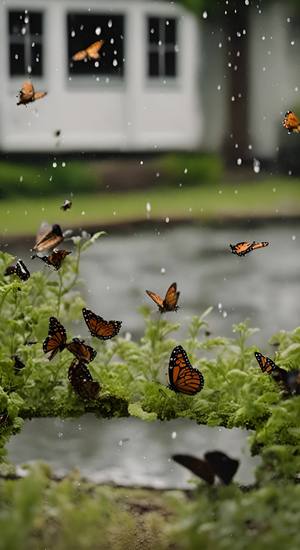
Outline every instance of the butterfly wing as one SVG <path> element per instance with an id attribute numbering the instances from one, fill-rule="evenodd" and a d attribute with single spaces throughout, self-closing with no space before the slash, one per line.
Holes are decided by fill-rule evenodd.
<path id="1" fill-rule="evenodd" d="M 17 105 L 23 104 L 26 104 L 32 101 L 34 96 L 34 88 L 31 82 L 27 81 L 23 83 L 22 88 L 19 93 L 19 103 L 18 101 Z"/>
<path id="2" fill-rule="evenodd" d="M 72 60 L 75 61 L 81 61 L 87 58 L 88 57 L 87 50 L 81 50 L 77 52 L 72 56 Z"/>
<path id="3" fill-rule="evenodd" d="M 157 294 L 151 291 L 147 290 L 146 291 L 147 295 L 155 302 L 158 307 L 160 312 L 162 313 L 165 311 L 164 306 L 164 300 Z"/>
<path id="4" fill-rule="evenodd" d="M 177 311 L 178 307 L 177 304 L 179 298 L 180 292 L 177 291 L 177 285 L 176 283 L 172 283 L 168 289 L 164 300 L 163 302 L 163 306 L 165 311 Z"/>
<path id="5" fill-rule="evenodd" d="M 171 353 L 169 364 L 169 388 L 176 392 L 182 393 L 188 395 L 194 395 L 202 390 L 204 383 L 204 378 L 202 374 L 199 370 L 192 367 L 185 351 L 181 346 L 176 346 Z"/>
<path id="6" fill-rule="evenodd" d="M 9 276 L 15 274 L 16 274 L 16 265 L 12 265 L 7 267 L 4 273 L 4 276 Z"/>
<path id="7" fill-rule="evenodd" d="M 113 320 L 107 321 L 90 310 L 83 307 L 82 313 L 86 324 L 92 336 L 99 338 L 101 340 L 105 340 L 110 339 L 117 335 L 121 327 L 122 323 L 121 321 L 115 321 Z"/>
<path id="8" fill-rule="evenodd" d="M 49 250 L 54 248 L 60 244 L 64 239 L 61 228 L 58 224 L 54 224 L 50 229 L 47 223 L 47 229 L 41 230 L 37 236 L 36 245 L 32 248 L 38 252 L 41 252 L 45 250 Z"/>
<path id="9" fill-rule="evenodd" d="M 63 261 L 67 255 L 71 254 L 71 251 L 63 250 L 53 250 L 52 254 L 48 255 L 50 256 L 44 256 L 39 258 L 46 263 L 48 265 L 53 267 L 57 270 L 59 270 L 61 266 Z"/>
<path id="10" fill-rule="evenodd" d="M 66 348 L 74 355 L 80 360 L 86 363 L 93 361 L 97 354 L 97 351 L 93 348 L 85 343 L 84 340 L 80 340 L 79 338 L 73 338 L 71 342 L 66 345 Z"/>
<path id="11" fill-rule="evenodd" d="M 202 479 L 208 483 L 208 484 L 213 485 L 214 481 L 214 473 L 209 463 L 205 461 L 191 455 L 181 454 L 172 455 L 172 459 L 177 463 L 183 466 L 188 469 L 194 474 Z"/>
<path id="12" fill-rule="evenodd" d="M 300 121 L 299 119 L 293 111 L 287 111 L 284 118 L 282 122 L 283 126 L 287 129 L 289 134 L 292 133 L 299 133 L 300 131 Z"/>
<path id="13" fill-rule="evenodd" d="M 33 101 L 35 101 L 40 99 L 46 96 L 47 94 L 47 92 L 35 92 L 33 96 L 32 102 Z"/>
<path id="14" fill-rule="evenodd" d="M 20 259 L 19 259 L 16 264 L 15 268 L 15 272 L 17 276 L 18 276 L 20 280 L 25 281 L 29 279 L 30 277 L 30 273 L 29 271 L 22 260 Z"/>
<path id="15" fill-rule="evenodd" d="M 48 360 L 52 360 L 58 351 L 61 352 L 66 346 L 67 337 L 66 335 L 66 331 L 63 325 L 59 322 L 57 318 L 53 317 L 50 317 L 49 322 L 49 326 L 48 335 L 43 343 L 43 349 L 44 353 L 51 353 Z"/>
<path id="16" fill-rule="evenodd" d="M 62 205 L 59 207 L 64 211 L 65 211 L 71 208 L 72 204 L 72 201 L 66 199 Z"/>
<path id="17" fill-rule="evenodd" d="M 251 247 L 251 250 L 254 250 L 259 249 L 265 247 L 269 245 L 269 242 L 265 242 L 264 241 L 260 242 L 254 242 Z"/>
<path id="18" fill-rule="evenodd" d="M 74 390 L 81 398 L 86 400 L 91 399 L 95 399 L 98 395 L 101 388 L 98 382 L 93 380 L 92 376 L 86 364 L 76 359 L 74 359 L 69 368 L 68 373 L 68 379 Z"/>
<path id="19" fill-rule="evenodd" d="M 212 451 L 204 454 L 204 458 L 209 464 L 212 470 L 219 478 L 227 486 L 232 480 L 239 466 L 239 461 L 231 458 L 223 452 L 219 451 Z"/>
<path id="20" fill-rule="evenodd" d="M 230 245 L 231 250 L 233 254 L 235 254 L 239 256 L 243 256 L 250 252 L 252 249 L 253 244 L 255 244 L 253 240 L 252 244 L 251 242 L 242 241 L 244 242 L 240 242 L 234 245 Z"/>
<path id="21" fill-rule="evenodd" d="M 280 373 L 280 376 L 280 380 L 291 395 L 299 395 L 300 393 L 300 371 L 299 369 L 295 369 L 291 371 L 288 372 L 283 369 L 279 369 L 285 373 L 286 374 Z M 272 373 L 272 377 L 273 375 L 274 373 Z M 276 373 L 278 375 L 279 373 Z"/>
<path id="22" fill-rule="evenodd" d="M 271 374 L 271 372 L 278 368 L 277 366 L 269 357 L 265 356 L 258 352 L 255 352 L 254 354 L 257 361 L 263 373 Z"/>
<path id="23" fill-rule="evenodd" d="M 24 368 L 25 368 L 25 365 L 17 355 L 13 355 L 12 358 L 14 361 L 13 367 L 14 369 L 15 374 L 19 374 L 20 371 Z"/>
<path id="24" fill-rule="evenodd" d="M 99 59 L 100 56 L 99 53 L 101 49 L 104 44 L 104 40 L 99 40 L 101 41 L 97 41 L 92 44 L 86 49 L 87 55 L 89 59 Z"/>

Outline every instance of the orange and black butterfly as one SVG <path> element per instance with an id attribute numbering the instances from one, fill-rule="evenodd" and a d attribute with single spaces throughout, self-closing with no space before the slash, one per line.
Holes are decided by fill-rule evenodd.
<path id="1" fill-rule="evenodd" d="M 176 346 L 173 350 L 170 357 L 168 373 L 169 375 L 169 388 L 178 393 L 182 393 L 188 395 L 194 395 L 202 390 L 204 383 L 204 378 L 201 372 L 192 366 L 184 349 L 180 346 Z"/>
<path id="2" fill-rule="evenodd" d="M 91 399 L 96 399 L 98 395 L 101 388 L 99 382 L 93 380 L 92 376 L 86 364 L 76 359 L 74 359 L 69 368 L 68 373 L 68 379 L 74 390 L 81 398 L 86 400 Z"/>
<path id="3" fill-rule="evenodd" d="M 31 82 L 27 81 L 23 83 L 22 88 L 19 93 L 19 100 L 17 104 L 18 105 L 22 105 L 20 104 L 26 105 L 29 103 L 33 102 L 46 96 L 48 92 L 35 92 L 34 88 Z"/>
<path id="4" fill-rule="evenodd" d="M 274 371 L 279 368 L 269 357 L 265 356 L 258 352 L 255 352 L 254 354 L 257 361 L 263 373 L 271 374 Z"/>
<path id="5" fill-rule="evenodd" d="M 164 300 L 157 294 L 151 291 L 145 290 L 149 297 L 155 302 L 159 309 L 160 313 L 163 313 L 173 311 L 177 311 L 178 309 L 177 303 L 179 298 L 180 293 L 177 289 L 177 285 L 174 281 L 170 286 L 167 291 Z"/>
<path id="6" fill-rule="evenodd" d="M 287 129 L 289 134 L 294 133 L 300 133 L 300 121 L 299 119 L 293 111 L 287 111 L 284 118 L 282 122 L 283 126 Z"/>
<path id="7" fill-rule="evenodd" d="M 172 455 L 172 459 L 179 464 L 187 468 L 193 473 L 211 485 L 213 485 L 215 480 L 215 475 L 227 486 L 232 480 L 239 466 L 239 461 L 231 458 L 221 451 L 211 451 L 204 454 L 204 459 L 200 459 L 191 455 L 179 454 Z"/>
<path id="8" fill-rule="evenodd" d="M 95 42 L 89 46 L 85 49 L 79 51 L 72 56 L 72 60 L 75 61 L 81 61 L 86 59 L 89 60 L 96 60 L 100 58 L 100 54 L 99 53 L 102 48 L 104 44 L 104 40 L 100 40 Z"/>
<path id="9" fill-rule="evenodd" d="M 14 369 L 15 374 L 19 374 L 22 369 L 25 368 L 25 365 L 17 355 L 13 355 L 12 358 L 14 361 L 13 367 Z"/>
<path id="10" fill-rule="evenodd" d="M 42 225 L 37 236 L 36 242 L 33 248 L 36 252 L 42 252 L 46 250 L 51 250 L 58 246 L 62 242 L 64 238 L 61 228 L 57 223 L 51 226 L 47 224 L 42 224 Z"/>
<path id="11" fill-rule="evenodd" d="M 72 201 L 71 201 L 67 199 L 66 199 L 62 205 L 60 207 L 61 210 L 65 211 L 71 208 L 72 206 Z"/>
<path id="12" fill-rule="evenodd" d="M 252 241 L 254 242 L 249 242 L 243 241 L 233 245 L 230 244 L 230 246 L 232 253 L 237 255 L 241 257 L 244 256 L 250 252 L 267 246 L 269 245 L 269 242 L 258 242 Z"/>
<path id="13" fill-rule="evenodd" d="M 90 310 L 83 307 L 82 311 L 85 322 L 89 330 L 91 335 L 100 339 L 100 340 L 104 340 L 111 339 L 119 333 L 122 323 L 121 321 L 116 321 L 112 320 L 108 321 L 104 320 L 102 317 L 97 315 Z"/>
<path id="14" fill-rule="evenodd" d="M 73 338 L 71 342 L 66 344 L 66 348 L 81 361 L 88 363 L 92 361 L 93 361 L 97 354 L 97 351 L 93 348 L 85 343 L 84 340 L 82 340 L 78 338 Z"/>
<path id="15" fill-rule="evenodd" d="M 39 257 L 42 261 L 46 263 L 46 264 L 55 268 L 55 270 L 59 270 L 61 266 L 63 261 L 67 255 L 71 254 L 71 251 L 65 250 L 60 250 L 54 249 L 51 254 L 47 256 Z"/>
<path id="16" fill-rule="evenodd" d="M 52 360 L 56 353 L 64 350 L 66 346 L 67 340 L 66 330 L 63 325 L 59 322 L 57 318 L 53 317 L 50 317 L 49 322 L 48 336 L 46 338 L 43 343 L 43 350 L 45 354 L 51 352 L 50 357 L 49 355 L 49 360 Z"/>
<path id="17" fill-rule="evenodd" d="M 16 263 L 17 264 L 7 267 L 5 271 L 4 276 L 15 275 L 13 274 L 17 275 L 20 280 L 25 281 L 29 279 L 30 277 L 30 273 L 24 263 L 20 258 Z"/>

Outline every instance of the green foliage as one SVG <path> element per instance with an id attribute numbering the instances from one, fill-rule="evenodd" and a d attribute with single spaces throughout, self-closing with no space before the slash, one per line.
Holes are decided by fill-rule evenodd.
<path id="1" fill-rule="evenodd" d="M 0 199 L 16 196 L 42 196 L 57 195 L 61 194 L 63 189 L 64 195 L 70 193 L 94 191 L 100 188 L 99 176 L 97 176 L 90 166 L 79 162 L 73 162 L 63 167 L 58 160 L 55 168 L 50 164 L 45 165 L 43 164 L 32 165 L 4 162 L 0 162 Z"/>
<path id="2" fill-rule="evenodd" d="M 220 180 L 223 176 L 223 165 L 220 157 L 212 154 L 171 154 L 162 157 L 159 162 L 160 167 L 164 180 L 168 183 L 181 183 L 189 184 L 214 183 Z"/>

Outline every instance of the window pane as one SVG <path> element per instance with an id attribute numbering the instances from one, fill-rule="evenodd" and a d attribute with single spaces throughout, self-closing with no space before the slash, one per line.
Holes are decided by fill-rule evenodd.
<path id="1" fill-rule="evenodd" d="M 33 35 L 41 35 L 42 33 L 42 17 L 41 13 L 34 12 L 30 12 L 30 16 L 29 18 L 30 24 L 30 34 Z"/>
<path id="2" fill-rule="evenodd" d="M 175 44 L 176 42 L 176 20 L 171 18 L 165 20 L 165 36 L 166 44 Z"/>
<path id="3" fill-rule="evenodd" d="M 31 49 L 31 59 L 32 75 L 39 76 L 43 75 L 42 74 L 42 44 L 33 42 L 34 46 Z"/>
<path id="4" fill-rule="evenodd" d="M 148 42 L 151 43 L 155 43 L 157 44 L 160 38 L 159 35 L 159 18 L 149 18 L 148 21 Z"/>
<path id="5" fill-rule="evenodd" d="M 11 35 L 22 36 L 27 32 L 28 32 L 28 13 L 27 15 L 22 11 L 13 11 L 9 12 L 9 34 Z M 24 22 L 27 21 L 27 24 Z"/>
<path id="6" fill-rule="evenodd" d="M 165 76 L 173 77 L 176 76 L 176 55 L 175 51 L 173 52 L 166 52 L 165 55 Z"/>
<path id="7" fill-rule="evenodd" d="M 124 72 L 124 17 L 121 15 L 101 15 L 103 14 L 84 15 L 77 13 L 67 15 L 68 49 L 68 53 L 70 61 L 69 68 L 69 73 L 78 75 L 101 74 L 123 76 Z M 85 49 L 93 43 L 101 39 L 105 40 L 104 45 L 100 51 L 100 58 L 97 60 L 87 60 L 72 62 L 72 56 L 77 52 Z"/>
<path id="8" fill-rule="evenodd" d="M 149 52 L 149 60 L 148 75 L 152 77 L 156 77 L 159 76 L 159 56 L 158 52 Z"/>
<path id="9" fill-rule="evenodd" d="M 22 44 L 13 44 L 13 42 L 10 46 L 10 75 L 14 76 L 15 75 L 24 75 L 25 73 L 25 68 L 24 49 L 24 45 Z"/>

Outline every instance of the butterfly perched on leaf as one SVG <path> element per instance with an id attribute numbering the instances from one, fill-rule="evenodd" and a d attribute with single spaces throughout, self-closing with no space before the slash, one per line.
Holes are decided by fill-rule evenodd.
<path id="1" fill-rule="evenodd" d="M 71 254 L 71 251 L 65 250 L 60 250 L 54 249 L 50 255 L 46 256 L 38 256 L 39 258 L 40 259 L 48 265 L 54 267 L 55 270 L 59 270 L 61 266 L 63 261 L 67 255 Z"/>
<path id="2" fill-rule="evenodd" d="M 277 382 L 283 389 L 287 389 L 285 387 L 287 382 L 288 372 L 275 364 L 269 357 L 265 356 L 258 352 L 253 353 L 263 373 L 267 373 L 267 374 L 271 375 L 275 382 Z"/>
<path id="3" fill-rule="evenodd" d="M 300 133 L 300 121 L 299 119 L 293 111 L 287 111 L 284 118 L 282 122 L 283 126 L 287 129 L 289 134 L 294 133 Z"/>
<path id="4" fill-rule="evenodd" d="M 200 371 L 192 366 L 184 349 L 180 346 L 176 346 L 173 350 L 170 357 L 168 373 L 169 375 L 169 388 L 177 393 L 182 393 L 188 395 L 194 395 L 201 391 L 204 385 L 204 377 Z"/>
<path id="5" fill-rule="evenodd" d="M 191 455 L 183 454 L 178 454 L 172 455 L 172 459 L 177 463 L 189 469 L 191 472 L 205 481 L 210 485 L 213 485 L 215 481 L 215 477 L 219 478 L 223 484 L 228 485 L 232 480 L 239 466 L 239 461 L 231 458 L 226 454 L 220 451 L 212 451 L 204 454 L 204 459 L 200 459 Z"/>
<path id="6" fill-rule="evenodd" d="M 84 362 L 74 359 L 69 368 L 68 373 L 68 378 L 71 385 L 74 390 L 82 399 L 87 400 L 92 399 L 96 399 L 100 391 L 100 386 L 99 382 L 93 380 L 93 378 L 87 366 Z"/>
<path id="7" fill-rule="evenodd" d="M 85 343 L 84 340 L 80 340 L 79 338 L 73 338 L 71 342 L 67 343 L 66 348 L 81 361 L 88 363 L 92 361 L 93 361 L 97 354 L 97 351 L 93 348 Z"/>
<path id="8" fill-rule="evenodd" d="M 61 228 L 57 223 L 51 226 L 45 223 L 41 227 L 37 236 L 35 246 L 34 244 L 33 250 L 37 252 L 43 252 L 46 250 L 51 250 L 58 246 L 62 242 L 64 238 Z"/>
<path id="9" fill-rule="evenodd" d="M 61 210 L 65 211 L 69 209 L 71 209 L 72 205 L 72 201 L 71 201 L 67 199 L 66 199 L 62 205 L 60 207 Z"/>
<path id="10" fill-rule="evenodd" d="M 31 82 L 29 81 L 25 81 L 22 86 L 22 88 L 19 93 L 19 100 L 17 104 L 18 105 L 22 105 L 20 104 L 26 105 L 29 103 L 33 102 L 46 96 L 48 92 L 35 92 L 34 88 Z"/>
<path id="11" fill-rule="evenodd" d="M 177 285 L 174 281 L 167 290 L 164 300 L 157 294 L 151 291 L 146 290 L 147 295 L 155 302 L 159 309 L 160 313 L 163 313 L 173 311 L 177 311 L 178 307 L 177 305 L 180 293 L 177 289 Z"/>
<path id="12" fill-rule="evenodd" d="M 104 44 L 104 40 L 100 40 L 93 43 L 85 49 L 79 51 L 72 56 L 72 60 L 74 61 L 91 60 L 96 60 L 100 58 L 100 54 L 99 53 L 102 48 Z"/>
<path id="13" fill-rule="evenodd" d="M 256 241 L 251 242 L 243 241 L 233 245 L 230 244 L 230 246 L 232 253 L 237 255 L 241 257 L 244 256 L 250 252 L 258 249 L 263 248 L 269 245 L 269 242 L 261 241 L 263 242 L 254 242 Z"/>
<path id="14" fill-rule="evenodd" d="M 30 273 L 24 263 L 20 258 L 16 263 L 17 264 L 7 267 L 5 271 L 4 276 L 17 275 L 20 280 L 25 281 L 29 279 L 30 277 Z"/>
<path id="15" fill-rule="evenodd" d="M 50 317 L 49 322 L 48 336 L 46 338 L 43 343 L 43 349 L 44 353 L 50 353 L 49 360 L 52 360 L 57 353 L 62 351 L 66 348 L 67 338 L 66 331 L 64 327 L 58 320 L 56 317 Z"/>
<path id="16" fill-rule="evenodd" d="M 101 316 L 97 315 L 89 309 L 83 308 L 82 311 L 85 322 L 89 330 L 91 335 L 100 339 L 100 340 L 104 340 L 111 339 L 119 333 L 122 323 L 121 321 L 116 321 L 112 320 L 108 321 L 104 320 Z"/>
<path id="17" fill-rule="evenodd" d="M 13 355 L 12 358 L 14 362 L 13 366 L 15 374 L 19 374 L 22 369 L 25 368 L 25 365 L 21 360 L 18 355 Z"/>

